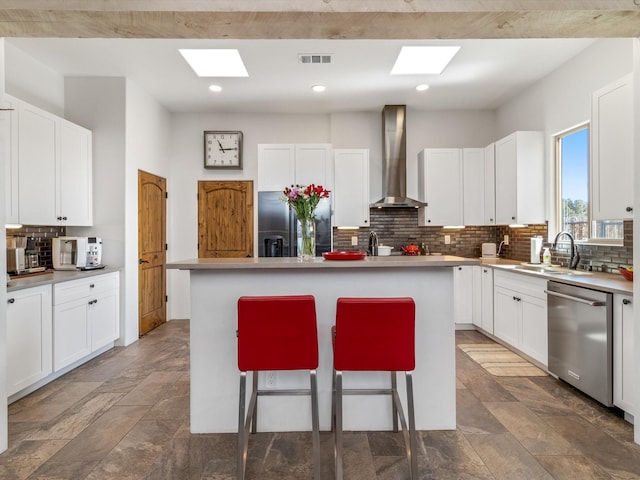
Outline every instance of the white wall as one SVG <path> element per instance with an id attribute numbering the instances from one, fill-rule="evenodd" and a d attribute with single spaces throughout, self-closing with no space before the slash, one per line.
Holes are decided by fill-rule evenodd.
<path id="1" fill-rule="evenodd" d="M 631 39 L 603 39 L 596 42 L 568 62 L 498 109 L 496 115 L 496 130 L 497 138 L 501 138 L 517 130 L 540 130 L 545 132 L 546 151 L 545 176 L 548 180 L 546 194 L 547 216 L 550 226 L 549 233 L 551 237 L 555 234 L 555 211 L 553 207 L 555 200 L 555 183 L 554 144 L 552 136 L 591 119 L 591 93 L 633 70 L 633 44 Z"/>
<path id="2" fill-rule="evenodd" d="M 64 116 L 64 77 L 59 73 L 51 69 L 8 42 L 5 42 L 6 80 L 6 93 L 59 116 Z"/>
<path id="3" fill-rule="evenodd" d="M 124 213 L 125 235 L 124 281 L 125 295 L 124 300 L 125 320 L 121 334 L 126 345 L 138 340 L 138 170 L 142 170 L 168 179 L 168 191 L 173 183 L 168 178 L 171 172 L 170 165 L 171 124 L 169 113 L 135 83 L 128 80 L 126 84 L 126 113 L 125 122 L 126 128 L 125 151 Z M 168 212 L 167 228 L 170 232 L 173 226 Z"/>
<path id="4" fill-rule="evenodd" d="M 640 222 L 636 219 L 640 214 L 640 175 L 637 173 L 640 172 L 640 38 L 633 39 L 634 87 L 634 124 L 636 125 L 634 143 L 634 213 L 633 236 L 633 250 L 634 254 L 633 263 L 640 265 Z M 635 407 L 634 442 L 640 445 L 640 368 L 638 368 L 640 355 L 640 306 L 634 306 L 634 344 L 635 348 L 634 352 L 635 356 L 634 364 L 636 367 L 634 375 L 635 385 Z M 635 300 L 640 298 L 640 282 L 634 282 L 633 292 Z"/>

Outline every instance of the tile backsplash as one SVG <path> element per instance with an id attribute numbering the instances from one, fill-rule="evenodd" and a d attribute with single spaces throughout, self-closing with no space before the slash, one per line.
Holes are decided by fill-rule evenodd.
<path id="1" fill-rule="evenodd" d="M 424 242 L 431 252 L 476 258 L 481 256 L 481 243 L 494 242 L 499 245 L 505 235 L 509 235 L 509 246 L 502 246 L 501 257 L 515 260 L 530 261 L 530 236 L 541 235 L 545 241 L 544 246 L 549 246 L 547 225 L 532 225 L 522 228 L 511 228 L 507 226 L 472 226 L 461 229 L 444 229 L 440 227 L 418 227 L 418 210 L 413 208 L 395 208 L 393 209 L 370 209 L 370 228 L 340 230 L 334 227 L 333 250 L 354 251 L 367 251 L 370 230 L 376 231 L 379 243 L 394 247 L 394 252 L 401 252 L 401 247 L 411 243 L 419 245 Z M 624 246 L 579 245 L 578 248 L 581 259 L 579 268 L 591 267 L 595 270 L 618 272 L 614 269 L 619 265 L 632 265 L 633 260 L 632 239 L 633 221 L 624 221 Z M 552 251 L 552 262 L 567 265 L 569 257 L 568 244 L 561 244 L 556 251 Z M 445 234 L 450 236 L 450 244 L 444 245 Z M 358 246 L 352 246 L 352 237 L 357 237 Z"/>
<path id="2" fill-rule="evenodd" d="M 6 237 L 18 236 L 27 237 L 36 239 L 36 249 L 38 252 L 40 265 L 49 268 L 53 268 L 52 257 L 52 238 L 66 235 L 66 227 L 62 226 L 30 226 L 24 225 L 20 228 L 16 229 L 10 229 L 6 230 Z"/>

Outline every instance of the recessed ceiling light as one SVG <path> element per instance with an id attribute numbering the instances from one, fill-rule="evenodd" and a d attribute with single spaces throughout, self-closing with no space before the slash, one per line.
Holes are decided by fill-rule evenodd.
<path id="1" fill-rule="evenodd" d="M 415 87 L 417 91 L 421 92 L 429 89 L 429 85 L 427 84 L 420 84 Z"/>
<path id="2" fill-rule="evenodd" d="M 249 77 L 248 73 L 237 49 L 179 49 L 180 53 L 198 76 L 203 77 Z"/>
<path id="3" fill-rule="evenodd" d="M 327 88 L 323 85 L 315 85 L 311 87 L 314 92 L 324 92 L 326 89 Z"/>
<path id="4" fill-rule="evenodd" d="M 392 75 L 405 74 L 440 74 L 445 68 L 460 49 L 460 46 L 403 46 L 391 72 Z"/>
<path id="5" fill-rule="evenodd" d="M 210 91 L 214 92 L 218 92 L 222 91 L 222 87 L 218 85 L 213 85 L 213 84 L 208 87 Z"/>

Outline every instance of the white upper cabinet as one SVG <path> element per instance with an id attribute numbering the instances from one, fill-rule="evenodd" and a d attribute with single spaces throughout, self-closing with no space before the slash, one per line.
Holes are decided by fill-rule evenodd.
<path id="1" fill-rule="evenodd" d="M 57 193 L 56 202 L 57 210 L 56 215 L 58 220 L 67 225 L 82 226 L 92 226 L 92 132 L 68 121 L 61 119 L 59 123 L 60 152 L 57 164 Z"/>
<path id="2" fill-rule="evenodd" d="M 88 130 L 22 101 L 17 101 L 17 119 L 11 139 L 15 139 L 15 150 L 16 160 L 8 172 L 5 164 L 5 171 L 12 176 L 6 182 L 12 186 L 12 191 L 6 194 L 12 198 L 11 206 L 7 205 L 7 211 L 11 210 L 10 222 L 34 225 L 51 225 L 84 226 L 92 225 L 92 132 Z"/>
<path id="3" fill-rule="evenodd" d="M 495 225 L 496 221 L 495 175 L 495 144 L 493 143 L 484 148 L 484 216 L 483 225 Z"/>
<path id="4" fill-rule="evenodd" d="M 334 225 L 345 227 L 369 227 L 369 149 L 337 149 L 333 151 L 334 163 L 334 185 L 333 190 L 334 212 Z"/>
<path id="5" fill-rule="evenodd" d="M 633 124 L 633 74 L 628 74 L 619 80 L 608 85 L 592 94 L 591 157 L 590 167 L 591 195 L 591 220 L 616 220 L 633 218 Z"/>
<path id="6" fill-rule="evenodd" d="M 331 144 L 258 144 L 258 191 L 282 191 L 286 186 L 315 184 L 322 185 L 330 191 L 333 185 L 333 165 Z"/>
<path id="7" fill-rule="evenodd" d="M 437 148 L 433 149 L 425 149 L 418 154 L 418 199 L 428 204 L 427 208 L 421 208 L 418 220 L 420 226 L 463 225 L 463 208 L 462 185 L 463 181 L 462 168 L 462 150 L 458 148 Z"/>
<path id="8" fill-rule="evenodd" d="M 485 224 L 485 191 L 486 187 L 485 176 L 485 152 L 483 148 L 462 148 L 463 172 L 463 221 L 464 225 L 481 225 Z"/>
<path id="9" fill-rule="evenodd" d="M 545 222 L 544 154 L 544 132 L 532 131 L 519 131 L 495 142 L 495 198 L 496 224 L 541 224 Z"/>

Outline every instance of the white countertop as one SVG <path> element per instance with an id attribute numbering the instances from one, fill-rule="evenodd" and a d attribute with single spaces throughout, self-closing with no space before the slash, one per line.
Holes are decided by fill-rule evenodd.
<path id="1" fill-rule="evenodd" d="M 519 274 L 534 276 L 567 284 L 609 292 L 633 295 L 633 282 L 627 281 L 622 275 L 609 273 L 597 272 L 590 272 L 582 270 L 573 271 L 568 269 L 560 269 L 562 273 L 553 273 L 551 274 L 517 267 L 524 263 L 520 261 L 505 259 L 480 259 L 481 264 L 498 270 L 513 272 Z M 541 263 L 539 267 L 544 267 Z"/>
<path id="2" fill-rule="evenodd" d="M 243 258 L 198 258 L 172 262 L 167 265 L 167 269 L 194 270 L 218 270 L 241 269 L 316 269 L 339 268 L 383 268 L 400 267 L 413 268 L 436 267 L 449 267 L 461 265 L 480 265 L 480 260 L 447 255 L 430 255 L 428 256 L 386 256 L 366 257 L 361 260 L 326 260 L 321 257 L 303 261 L 293 257 Z"/>
<path id="3" fill-rule="evenodd" d="M 80 270 L 54 270 L 48 271 L 48 273 L 13 279 L 7 285 L 7 292 L 15 291 L 27 288 L 79 279 L 119 271 L 122 269 L 118 267 L 110 267 L 106 266 L 105 268 L 84 271 Z"/>

